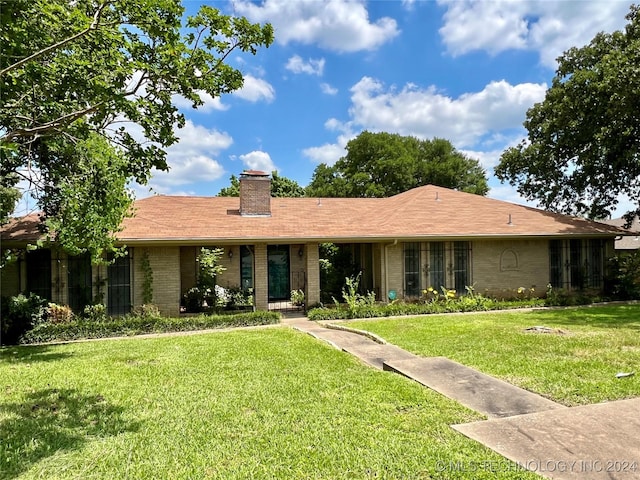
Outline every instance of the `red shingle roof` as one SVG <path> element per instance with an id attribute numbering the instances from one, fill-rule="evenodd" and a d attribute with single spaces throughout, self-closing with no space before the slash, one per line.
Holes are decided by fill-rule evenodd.
<path id="1" fill-rule="evenodd" d="M 271 198 L 271 217 L 244 217 L 239 214 L 239 197 L 225 197 L 152 196 L 135 202 L 135 216 L 124 220 L 122 231 L 117 236 L 125 243 L 168 242 L 185 243 L 255 241 L 265 240 L 287 242 L 299 240 L 326 241 L 372 241 L 376 239 L 434 239 L 480 237 L 559 236 L 568 234 L 618 236 L 622 231 L 616 227 L 439 187 L 427 185 L 387 198 L 321 198 Z M 10 226 L 2 229 L 2 239 L 20 239 L 25 232 Z"/>

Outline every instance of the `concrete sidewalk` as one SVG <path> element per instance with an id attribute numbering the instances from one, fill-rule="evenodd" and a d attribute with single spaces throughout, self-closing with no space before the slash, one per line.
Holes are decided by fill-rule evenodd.
<path id="1" fill-rule="evenodd" d="M 368 365 L 404 375 L 466 406 L 487 416 L 490 420 L 453 426 L 456 430 L 501 454 L 514 463 L 505 466 L 511 468 L 524 468 L 551 479 L 622 480 L 640 478 L 640 398 L 579 407 L 569 408 L 443 357 L 426 358 L 417 356 L 396 346 L 349 331 L 331 329 L 300 316 L 284 319 L 283 323 L 311 335 L 359 358 Z"/>

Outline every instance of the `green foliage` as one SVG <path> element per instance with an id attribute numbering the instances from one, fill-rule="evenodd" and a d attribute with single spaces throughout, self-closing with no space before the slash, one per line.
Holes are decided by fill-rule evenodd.
<path id="1" fill-rule="evenodd" d="M 192 331 L 206 329 L 251 326 L 279 323 L 280 317 L 278 313 L 261 311 L 244 313 L 232 315 L 204 315 L 175 318 L 162 317 L 151 309 L 141 310 L 137 314 L 121 317 L 98 320 L 80 318 L 64 323 L 41 323 L 21 337 L 20 342 L 25 344 L 107 337 L 136 335 L 140 334 L 185 331 Z"/>
<path id="2" fill-rule="evenodd" d="M 599 290 L 587 290 L 583 289 L 577 290 L 569 290 L 561 288 L 554 288 L 549 284 L 547 286 L 547 290 L 544 301 L 545 306 L 572 306 L 587 305 L 598 302 L 603 301 L 603 298 Z"/>
<path id="3" fill-rule="evenodd" d="M 485 195 L 489 191 L 486 174 L 477 160 L 471 159 L 456 150 L 450 142 L 444 139 L 422 140 L 383 132 L 375 133 L 365 131 L 347 144 L 347 155 L 330 167 L 323 163 L 318 166 L 306 191 L 308 196 L 327 197 L 389 197 L 419 186 L 432 184 L 481 195 Z"/>
<path id="4" fill-rule="evenodd" d="M 32 293 L 27 296 L 21 294 L 11 297 L 2 297 L 0 300 L 0 345 L 14 344 L 18 342 L 19 337 L 42 321 L 45 316 L 45 312 L 46 300 Z"/>
<path id="5" fill-rule="evenodd" d="M 623 300 L 636 299 L 640 299 L 640 249 L 631 253 L 619 255 L 610 259 L 610 263 L 612 275 L 611 285 L 613 294 L 617 298 Z"/>
<path id="6" fill-rule="evenodd" d="M 245 18 L 223 15 L 215 8 L 205 5 L 194 16 L 186 17 L 180 0 L 95 0 L 15 0 L 2 3 L 0 10 L 0 36 L 2 43 L 0 62 L 0 89 L 3 93 L 0 108 L 0 220 L 4 220 L 13 208 L 17 172 L 28 181 L 44 212 L 50 234 L 72 251 L 90 251 L 96 260 L 113 245 L 110 240 L 128 211 L 131 197 L 125 185 L 131 179 L 145 185 L 153 169 L 167 170 L 166 149 L 180 139 L 177 130 L 185 125 L 185 119 L 171 100 L 176 94 L 185 98 L 196 108 L 203 105 L 204 94 L 214 97 L 237 90 L 243 86 L 243 73 L 225 63 L 233 52 L 255 55 L 259 47 L 268 47 L 273 41 L 272 25 L 251 24 Z"/>
<path id="7" fill-rule="evenodd" d="M 143 304 L 135 307 L 133 311 L 133 316 L 138 317 L 145 319 L 150 319 L 157 318 L 161 317 L 159 309 L 156 305 L 149 303 L 147 304 Z"/>
<path id="8" fill-rule="evenodd" d="M 290 300 L 293 306 L 303 306 L 305 302 L 305 294 L 303 290 L 302 289 L 298 289 L 296 290 L 292 290 L 290 296 Z"/>
<path id="9" fill-rule="evenodd" d="M 358 313 L 362 314 L 363 311 L 375 304 L 375 293 L 369 292 L 365 295 L 359 294 L 359 285 L 362 272 L 360 272 L 355 276 L 345 278 L 345 285 L 342 290 L 342 296 L 346 304 L 348 312 L 351 316 L 348 318 L 355 318 Z M 338 308 L 339 304 L 334 298 L 334 302 Z"/>
<path id="10" fill-rule="evenodd" d="M 47 155 L 50 161 L 56 161 L 65 166 L 64 170 L 48 170 L 44 172 L 46 176 L 46 186 L 40 198 L 45 216 L 45 224 L 50 240 L 55 240 L 72 255 L 79 255 L 89 251 L 94 263 L 104 262 L 104 251 L 113 251 L 117 233 L 124 218 L 132 215 L 131 206 L 133 199 L 132 194 L 127 187 L 128 182 L 127 161 L 122 153 L 114 149 L 106 139 L 91 132 L 87 139 L 71 142 L 50 140 L 47 145 Z"/>
<path id="11" fill-rule="evenodd" d="M 82 317 L 86 320 L 92 322 L 105 321 L 107 318 L 106 306 L 103 304 L 94 304 L 85 306 Z"/>
<path id="12" fill-rule="evenodd" d="M 142 282 L 142 298 L 143 304 L 151 304 L 153 300 L 153 271 L 150 263 L 148 251 L 145 250 L 141 257 L 140 263 L 140 267 L 142 272 L 143 277 Z"/>
<path id="13" fill-rule="evenodd" d="M 545 306 L 545 300 L 532 297 L 523 297 L 519 299 L 508 301 L 492 298 L 476 293 L 472 287 L 467 287 L 467 295 L 457 296 L 455 290 L 442 288 L 440 293 L 431 287 L 423 292 L 423 296 L 418 302 L 405 302 L 397 300 L 387 304 L 374 304 L 374 298 L 359 302 L 355 301 L 347 302 L 347 306 L 337 305 L 333 308 L 313 308 L 306 313 L 311 320 L 327 320 L 382 317 L 412 315 L 420 315 L 444 313 L 481 311 L 517 308 L 527 308 Z M 351 291 L 348 287 L 347 294 Z"/>
<path id="14" fill-rule="evenodd" d="M 361 269 L 355 263 L 349 246 L 345 245 L 330 243 L 320 243 L 319 249 L 321 301 L 325 303 L 331 302 L 333 298 L 341 295 L 341 293 L 345 278 L 356 276 Z"/>
<path id="15" fill-rule="evenodd" d="M 271 173 L 271 197 L 301 197 L 305 196 L 305 189 L 299 185 L 296 181 L 283 176 L 280 176 L 276 170 Z M 240 193 L 240 183 L 238 177 L 231 175 L 230 180 L 231 185 L 228 187 L 223 187 L 218 194 L 218 196 L 229 197 L 239 197 Z"/>
<path id="16" fill-rule="evenodd" d="M 617 204 L 619 195 L 624 194 L 637 202 L 636 209 L 640 213 L 640 80 L 637 69 L 640 62 L 640 6 L 631 6 L 625 31 L 597 34 L 589 44 L 580 48 L 571 48 L 559 58 L 556 74 L 543 102 L 534 105 L 528 112 L 524 125 L 528 132 L 528 139 L 520 144 L 505 151 L 495 172 L 500 179 L 514 185 L 525 198 L 538 201 L 543 207 L 555 211 L 598 219 L 608 217 Z"/>

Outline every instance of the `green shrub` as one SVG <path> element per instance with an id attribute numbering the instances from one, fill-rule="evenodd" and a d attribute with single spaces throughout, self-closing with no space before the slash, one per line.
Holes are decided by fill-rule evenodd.
<path id="1" fill-rule="evenodd" d="M 640 250 L 636 250 L 634 253 L 619 255 L 610 259 L 611 271 L 611 293 L 617 298 L 621 300 L 640 299 Z"/>
<path id="2" fill-rule="evenodd" d="M 238 314 L 216 315 L 202 315 L 179 318 L 172 318 L 149 315 L 145 316 L 137 315 L 131 315 L 97 321 L 90 321 L 86 319 L 76 319 L 67 323 L 44 323 L 39 325 L 27 332 L 21 337 L 20 342 L 25 344 L 120 336 L 126 336 L 149 333 L 157 333 L 235 327 L 275 324 L 279 322 L 280 316 L 277 312 L 259 311 Z"/>
<path id="3" fill-rule="evenodd" d="M 303 290 L 299 289 L 297 290 L 293 290 L 291 291 L 290 300 L 292 304 L 296 306 L 300 306 L 304 305 L 305 299 L 305 295 Z"/>
<path id="4" fill-rule="evenodd" d="M 88 321 L 94 322 L 103 321 L 107 319 L 106 308 L 104 304 L 95 304 L 93 305 L 87 305 L 84 309 L 83 314 L 83 318 Z"/>
<path id="5" fill-rule="evenodd" d="M 143 319 L 153 318 L 157 318 L 161 317 L 159 309 L 156 305 L 149 303 L 135 307 L 133 311 L 133 317 L 139 317 Z"/>
<path id="6" fill-rule="evenodd" d="M 46 300 L 32 293 L 27 296 L 21 294 L 11 297 L 3 297 L 0 307 L 0 344 L 16 344 L 22 335 L 44 320 L 46 316 L 45 310 Z"/>
<path id="7" fill-rule="evenodd" d="M 52 303 L 48 303 L 46 309 L 46 321 L 50 323 L 67 323 L 74 319 L 74 314 L 72 310 L 69 306 Z"/>
<path id="8" fill-rule="evenodd" d="M 424 296 L 420 301 L 408 303 L 401 301 L 394 301 L 388 304 L 370 304 L 356 305 L 352 308 L 344 305 L 338 305 L 334 308 L 327 308 L 323 307 L 310 309 L 307 314 L 311 320 L 336 320 L 341 319 L 364 318 L 445 313 L 496 310 L 510 308 L 525 308 L 545 305 L 544 300 L 533 297 L 509 301 L 500 301 L 483 296 L 474 292 L 472 287 L 467 287 L 467 295 L 456 297 L 454 290 L 442 289 L 442 294 L 433 289 L 425 290 Z"/>

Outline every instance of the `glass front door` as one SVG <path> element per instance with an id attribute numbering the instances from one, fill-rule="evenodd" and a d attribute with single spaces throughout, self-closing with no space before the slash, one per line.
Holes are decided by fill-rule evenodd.
<path id="1" fill-rule="evenodd" d="M 290 298 L 290 270 L 289 245 L 270 245 L 268 248 L 268 288 L 269 300 L 282 300 Z"/>

